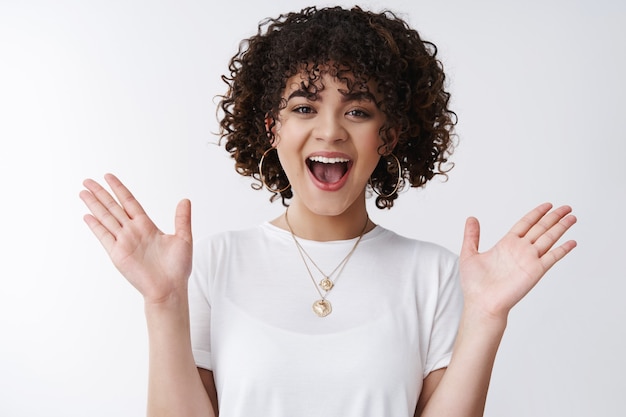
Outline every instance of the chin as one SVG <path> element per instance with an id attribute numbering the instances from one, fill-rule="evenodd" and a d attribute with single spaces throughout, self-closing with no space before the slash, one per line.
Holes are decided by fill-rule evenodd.
<path id="1" fill-rule="evenodd" d="M 359 204 L 360 198 L 363 199 L 362 203 L 364 206 L 364 194 L 361 196 L 351 196 L 347 199 L 345 196 L 333 195 L 329 196 L 327 195 L 314 197 L 313 195 L 306 201 L 301 201 L 308 210 L 313 213 L 320 216 L 338 216 L 346 213 Z"/>

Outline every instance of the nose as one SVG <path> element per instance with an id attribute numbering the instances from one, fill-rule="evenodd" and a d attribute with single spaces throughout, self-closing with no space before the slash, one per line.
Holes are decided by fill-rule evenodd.
<path id="1" fill-rule="evenodd" d="M 316 121 L 317 123 L 315 131 L 315 136 L 316 140 L 330 142 L 334 142 L 345 141 L 347 138 L 347 132 L 340 117 L 330 112 L 327 112 L 320 114 Z"/>

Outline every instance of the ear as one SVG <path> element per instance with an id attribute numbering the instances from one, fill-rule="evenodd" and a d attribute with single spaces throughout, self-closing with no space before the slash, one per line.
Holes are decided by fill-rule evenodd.
<path id="1" fill-rule="evenodd" d="M 398 142 L 398 133 L 397 128 L 393 127 L 388 130 L 387 135 L 388 142 L 385 144 L 384 149 L 386 150 L 385 155 L 389 155 L 389 154 L 393 153 L 394 149 Z"/>
<path id="2" fill-rule="evenodd" d="M 265 128 L 267 133 L 273 133 L 274 129 L 273 124 L 275 119 L 268 114 L 265 117 Z"/>
<path id="3" fill-rule="evenodd" d="M 268 114 L 265 118 L 265 127 L 266 131 L 270 136 L 272 138 L 271 143 L 272 147 L 276 147 L 279 141 L 279 137 L 277 134 L 280 130 L 280 124 L 278 121 Z"/>

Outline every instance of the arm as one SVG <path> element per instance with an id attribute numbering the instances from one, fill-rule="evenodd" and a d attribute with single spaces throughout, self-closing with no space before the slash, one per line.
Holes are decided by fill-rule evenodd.
<path id="1" fill-rule="evenodd" d="M 118 200 L 116 200 L 95 181 L 86 180 L 80 196 L 91 212 L 83 218 L 104 247 L 116 267 L 143 296 L 149 337 L 149 369 L 148 416 L 203 416 L 214 417 L 213 407 L 195 365 L 191 350 L 187 284 L 191 268 L 192 253 L 191 208 L 188 200 L 182 200 L 176 208 L 175 234 L 167 235 L 161 232 L 148 217 L 141 206 L 124 185 L 111 174 L 104 177 Z"/>
<path id="2" fill-rule="evenodd" d="M 189 317 L 186 293 L 173 295 L 168 302 L 152 305 L 147 303 L 145 308 L 148 327 L 149 343 L 148 417 L 171 416 L 191 416 L 215 417 L 214 409 L 195 364 L 192 352 L 189 330 Z"/>
<path id="3" fill-rule="evenodd" d="M 217 396 L 217 392 L 214 377 L 212 371 L 206 369 L 198 368 L 199 374 L 206 391 L 209 395 L 215 416 L 219 416 L 218 407 Z"/>
<path id="4" fill-rule="evenodd" d="M 488 252 L 478 253 L 479 225 L 475 218 L 468 219 L 460 258 L 460 269 L 464 300 L 464 307 L 451 361 L 447 369 L 427 384 L 430 375 L 425 379 L 424 388 L 429 387 L 425 398 L 420 397 L 416 414 L 422 417 L 477 417 L 483 415 L 490 378 L 497 351 L 506 327 L 508 313 L 537 283 L 546 272 L 576 246 L 576 242 L 568 241 L 555 248 L 555 244 L 576 221 L 567 205 L 549 212 L 552 206 L 544 203 L 527 214 Z"/>
<path id="5" fill-rule="evenodd" d="M 445 374 L 446 368 L 442 368 L 431 372 L 424 378 L 422 387 L 414 415 L 414 417 L 420 417 L 425 407 L 433 393 L 437 387 L 443 376 Z"/>

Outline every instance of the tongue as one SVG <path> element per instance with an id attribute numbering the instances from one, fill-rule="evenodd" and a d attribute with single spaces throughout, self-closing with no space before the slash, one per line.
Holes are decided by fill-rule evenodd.
<path id="1" fill-rule="evenodd" d="M 343 163 L 334 163 L 330 164 L 326 163 L 313 162 L 311 165 L 311 169 L 314 176 L 320 181 L 326 183 L 334 183 L 338 181 L 342 178 L 345 173 L 345 167 Z"/>

